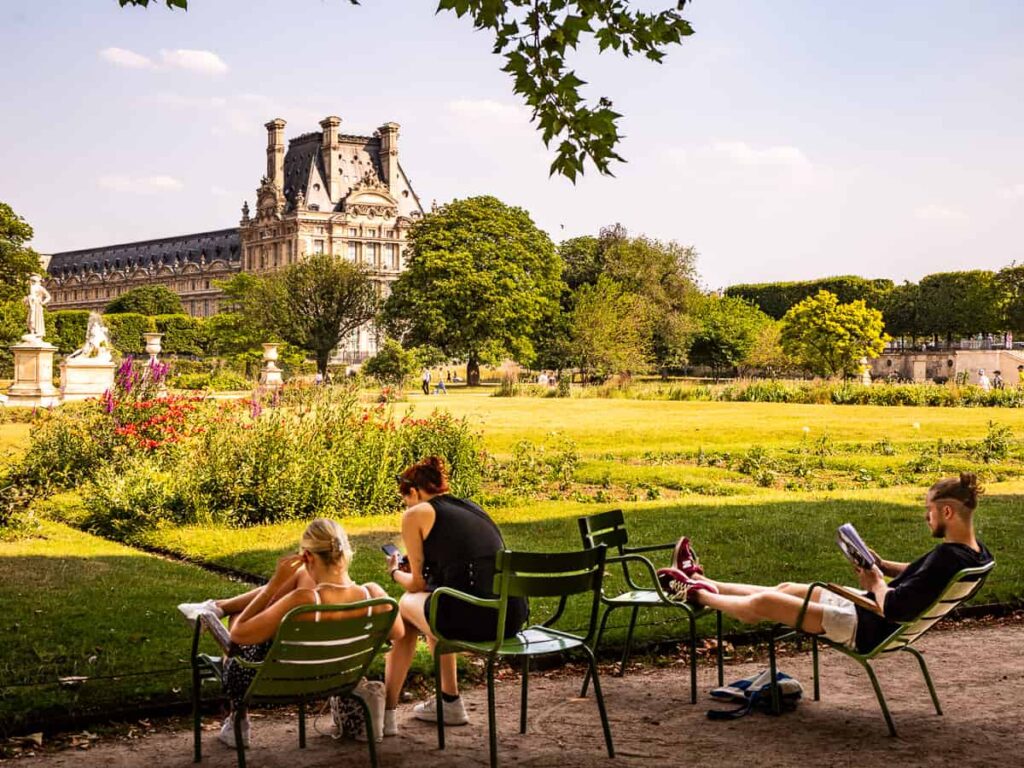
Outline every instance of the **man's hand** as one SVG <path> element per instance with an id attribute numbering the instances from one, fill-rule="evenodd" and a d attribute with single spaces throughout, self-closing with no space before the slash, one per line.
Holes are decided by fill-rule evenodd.
<path id="1" fill-rule="evenodd" d="M 877 594 L 880 586 L 884 588 L 885 584 L 882 572 L 876 564 L 869 569 L 864 569 L 856 568 L 859 585 L 862 589 Z"/>

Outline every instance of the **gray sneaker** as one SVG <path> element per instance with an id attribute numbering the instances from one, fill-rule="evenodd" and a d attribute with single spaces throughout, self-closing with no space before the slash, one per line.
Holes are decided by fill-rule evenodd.
<path id="1" fill-rule="evenodd" d="M 443 702 L 444 724 L 450 726 L 456 726 L 468 724 L 469 720 L 463 700 L 460 696 L 454 702 Z M 413 712 L 415 718 L 420 720 L 437 723 L 437 706 L 435 698 L 431 698 L 426 701 L 416 705 Z"/>

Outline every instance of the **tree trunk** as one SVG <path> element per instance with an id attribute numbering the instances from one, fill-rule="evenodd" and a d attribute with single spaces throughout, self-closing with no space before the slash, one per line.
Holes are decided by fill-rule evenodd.
<path id="1" fill-rule="evenodd" d="M 480 382 L 480 375 L 479 362 L 475 354 L 471 354 L 468 359 L 467 364 L 467 385 L 471 387 L 479 386 Z"/>
<path id="2" fill-rule="evenodd" d="M 316 359 L 317 369 L 326 383 L 327 377 L 327 368 L 330 350 L 316 350 Z"/>

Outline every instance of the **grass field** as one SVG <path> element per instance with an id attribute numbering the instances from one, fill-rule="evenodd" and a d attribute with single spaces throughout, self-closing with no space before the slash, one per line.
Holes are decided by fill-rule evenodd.
<path id="1" fill-rule="evenodd" d="M 752 583 L 823 579 L 851 582 L 852 574 L 833 543 L 835 526 L 851 520 L 884 557 L 908 560 L 930 547 L 921 504 L 925 487 L 939 474 L 967 466 L 984 469 L 990 486 L 979 513 L 979 531 L 1000 562 L 979 601 L 1020 599 L 1024 588 L 1024 411 L 999 408 L 965 409 L 611 400 L 508 399 L 455 389 L 448 397 L 413 395 L 397 408 L 422 414 L 441 406 L 479 426 L 488 451 L 504 462 L 522 451 L 522 440 L 539 446 L 555 432 L 572 440 L 580 458 L 568 487 L 548 483 L 532 496 L 490 506 L 511 548 L 549 550 L 577 548 L 576 517 L 618 507 L 624 508 L 635 543 L 671 542 L 684 533 L 693 537 L 710 575 Z M 0 545 L 0 598 L 5 606 L 5 650 L 0 657 L 0 684 L 52 682 L 57 676 L 166 669 L 186 659 L 188 630 L 173 611 L 176 602 L 238 591 L 244 587 L 190 566 L 155 558 L 55 523 L 44 523 L 41 537 Z M 165 528 L 149 533 L 145 542 L 195 560 L 221 564 L 266 577 L 280 554 L 294 549 L 304 521 L 237 530 L 205 527 Z M 64 688 L 53 686 L 0 688 L 0 731 L 43 712 L 84 711 L 123 701 L 181 697 L 181 677 L 170 673 Z M 389 586 L 379 545 L 397 539 L 398 512 L 392 515 L 345 520 L 357 551 L 352 576 Z M 671 612 L 646 617 L 640 639 L 663 639 L 679 634 Z M 981 460 L 991 421 L 1010 429 L 1001 459 Z M 26 425 L 0 425 L 0 453 L 19 450 L 28 438 Z M 578 628 L 585 621 L 581 605 L 573 605 L 561 626 Z M 73 493 L 50 506 L 66 511 L 74 507 Z M 762 474 L 749 470 L 753 455 L 768 469 Z M 543 604 L 534 606 L 534 619 L 543 618 Z M 618 576 L 609 576 L 609 589 L 616 588 Z"/>

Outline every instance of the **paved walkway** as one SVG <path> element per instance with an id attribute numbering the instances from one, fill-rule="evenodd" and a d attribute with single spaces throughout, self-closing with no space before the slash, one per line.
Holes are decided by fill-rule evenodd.
<path id="1" fill-rule="evenodd" d="M 576 699 L 580 677 L 559 671 L 532 677 L 528 734 L 518 735 L 518 679 L 511 675 L 498 686 L 499 760 L 505 766 L 574 768 L 585 766 L 724 766 L 755 765 L 803 768 L 810 766 L 969 766 L 1020 765 L 1024 756 L 1024 621 L 1009 622 L 932 633 L 922 641 L 946 715 L 936 717 L 915 660 L 909 656 L 881 661 L 879 676 L 901 736 L 890 738 L 866 676 L 857 664 L 834 652 L 822 653 L 823 695 L 821 702 L 810 701 L 810 654 L 783 657 L 779 667 L 805 682 L 809 696 L 795 711 L 776 719 L 759 713 L 734 721 L 710 722 L 705 715 L 710 698 L 690 706 L 685 664 L 632 670 L 625 678 L 603 677 L 618 757 L 613 761 L 606 758 L 594 698 Z M 485 690 L 480 687 L 466 693 L 473 721 L 469 726 L 449 729 L 449 749 L 438 752 L 433 727 L 411 720 L 411 706 L 402 706 L 400 736 L 380 744 L 381 768 L 487 765 Z M 335 742 L 311 729 L 306 751 L 299 753 L 295 718 L 282 712 L 256 719 L 248 764 L 254 768 L 306 768 L 369 765 L 365 745 Z M 18 760 L 17 765 L 88 768 L 95 766 L 191 766 L 191 734 L 186 729 L 129 740 L 109 740 L 89 748 Z M 217 724 L 209 720 L 204 735 L 204 766 L 235 766 L 234 753 L 216 742 Z M 729 665 L 727 679 L 743 677 L 765 665 L 749 662 Z M 702 668 L 701 690 L 714 686 L 714 667 Z"/>

